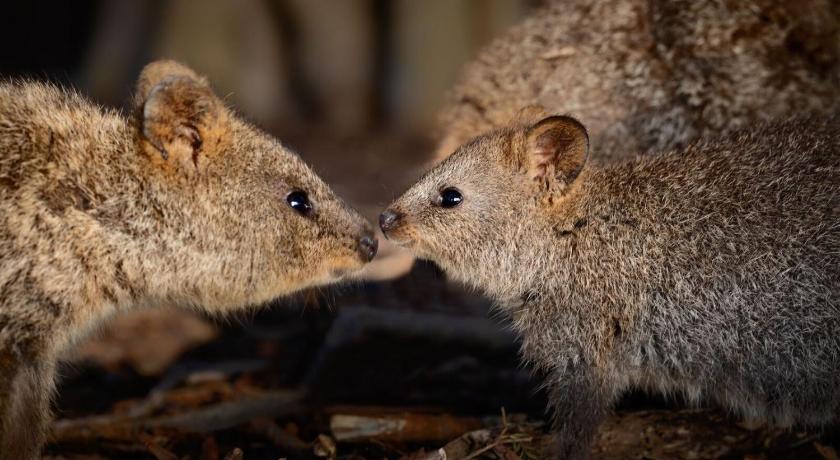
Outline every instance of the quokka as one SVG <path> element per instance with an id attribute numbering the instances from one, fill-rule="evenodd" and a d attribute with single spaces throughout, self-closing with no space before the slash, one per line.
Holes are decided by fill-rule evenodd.
<path id="1" fill-rule="evenodd" d="M 0 460 L 37 458 L 47 427 L 55 364 L 61 353 L 110 316 L 126 310 L 160 304 L 197 308 L 217 314 L 257 305 L 305 287 L 331 282 L 357 270 L 374 257 L 377 247 L 370 225 L 338 198 L 293 152 L 236 116 L 211 90 L 206 80 L 188 68 L 169 60 L 147 65 L 138 80 L 134 114 L 127 116 L 95 106 L 76 93 L 41 83 L 23 81 L 0 83 L 0 268 Z"/>
<path id="2" fill-rule="evenodd" d="M 522 358 L 544 374 L 556 423 L 558 458 L 585 458 L 594 433 L 614 401 L 627 389 L 640 388 L 668 394 L 681 393 L 691 402 L 712 401 L 750 418 L 762 418 L 779 425 L 821 425 L 836 419 L 840 406 L 840 118 L 792 120 L 744 130 L 720 139 L 695 143 L 685 149 L 607 165 L 588 165 L 589 139 L 583 124 L 568 116 L 552 116 L 533 122 L 524 122 L 474 138 L 425 175 L 379 217 L 383 234 L 419 257 L 434 261 L 453 277 L 493 297 L 522 339 Z"/>

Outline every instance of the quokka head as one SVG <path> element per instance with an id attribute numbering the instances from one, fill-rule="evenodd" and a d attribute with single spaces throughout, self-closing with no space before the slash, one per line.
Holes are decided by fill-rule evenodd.
<path id="1" fill-rule="evenodd" d="M 136 197 L 142 210 L 134 225 L 160 241 L 171 263 L 162 269 L 166 295 L 210 308 L 225 309 L 245 304 L 258 303 L 311 286 L 332 282 L 359 270 L 376 255 L 377 243 L 371 227 L 361 216 L 342 201 L 296 154 L 268 135 L 241 119 L 216 96 L 205 79 L 183 65 L 172 61 L 159 61 L 146 66 L 139 79 L 135 99 L 136 142 L 143 158 L 142 190 L 145 195 Z"/>
<path id="2" fill-rule="evenodd" d="M 565 116 L 545 116 L 534 122 L 528 121 L 515 123 L 510 127 L 480 136 L 461 146 L 450 156 L 431 170 L 386 209 L 380 216 L 380 226 L 384 235 L 392 241 L 411 250 L 418 257 L 431 260 L 455 276 L 470 281 L 484 273 L 491 278 L 506 273 L 517 277 L 516 272 L 528 271 L 521 256 L 549 237 L 544 234 L 546 217 L 564 206 L 565 199 L 581 181 L 589 151 L 588 134 L 583 125 L 573 118 Z"/>

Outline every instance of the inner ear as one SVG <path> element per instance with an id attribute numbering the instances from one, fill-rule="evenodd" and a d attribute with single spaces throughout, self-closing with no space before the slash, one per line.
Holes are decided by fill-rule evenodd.
<path id="1" fill-rule="evenodd" d="M 532 179 L 550 185 L 555 182 L 567 185 L 576 179 L 585 165 L 589 151 L 589 141 L 588 134 L 584 126 L 574 118 L 566 116 L 551 116 L 541 120 L 529 128 L 527 136 L 528 141 L 529 173 Z"/>
<path id="2" fill-rule="evenodd" d="M 163 160 L 189 175 L 196 173 L 202 161 L 217 151 L 224 131 L 226 117 L 224 105 L 215 95 L 204 80 L 189 69 L 179 64 L 167 60 L 149 65 L 141 75 L 137 89 L 139 123 L 141 128 L 142 141 L 148 144 Z"/>

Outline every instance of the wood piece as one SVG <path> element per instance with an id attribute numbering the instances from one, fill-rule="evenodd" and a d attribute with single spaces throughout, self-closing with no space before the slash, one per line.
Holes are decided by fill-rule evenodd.
<path id="1" fill-rule="evenodd" d="M 136 442 L 140 434 L 149 430 L 165 433 L 194 432 L 206 432 L 229 428 L 259 417 L 276 417 L 300 412 L 302 408 L 303 393 L 295 391 L 270 391 L 262 393 L 230 400 L 167 416 L 148 416 L 147 411 L 138 416 L 134 412 L 130 415 L 107 415 L 68 420 L 61 420 L 54 423 L 50 438 L 52 442 L 77 442 L 82 443 L 105 439 L 118 442 Z M 148 402 L 144 407 L 150 407 L 155 405 Z"/>
<path id="2" fill-rule="evenodd" d="M 276 417 L 297 412 L 301 410 L 302 393 L 286 391 L 274 391 L 250 397 L 215 404 L 192 411 L 152 420 L 145 424 L 150 427 L 163 427 L 176 428 L 188 431 L 205 432 L 225 429 L 241 424 L 258 417 Z"/>
<path id="3" fill-rule="evenodd" d="M 485 422 L 478 418 L 472 417 L 460 417 L 449 415 L 439 415 L 416 413 L 402 413 L 398 414 L 366 415 L 340 414 L 333 415 L 330 420 L 330 428 L 337 441 L 351 442 L 367 441 L 392 442 L 446 441 L 465 433 L 486 426 Z"/>

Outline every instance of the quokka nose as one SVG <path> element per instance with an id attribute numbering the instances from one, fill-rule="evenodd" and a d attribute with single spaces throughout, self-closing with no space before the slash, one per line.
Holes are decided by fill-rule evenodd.
<path id="1" fill-rule="evenodd" d="M 394 229 L 398 225 L 402 215 L 395 211 L 389 209 L 380 214 L 379 219 L 379 224 L 382 231 L 385 235 L 389 231 Z"/>
<path id="2" fill-rule="evenodd" d="M 375 256 L 377 252 L 378 248 L 378 241 L 374 236 L 370 235 L 363 235 L 359 240 L 359 250 L 362 257 L 365 261 L 371 261 Z"/>

